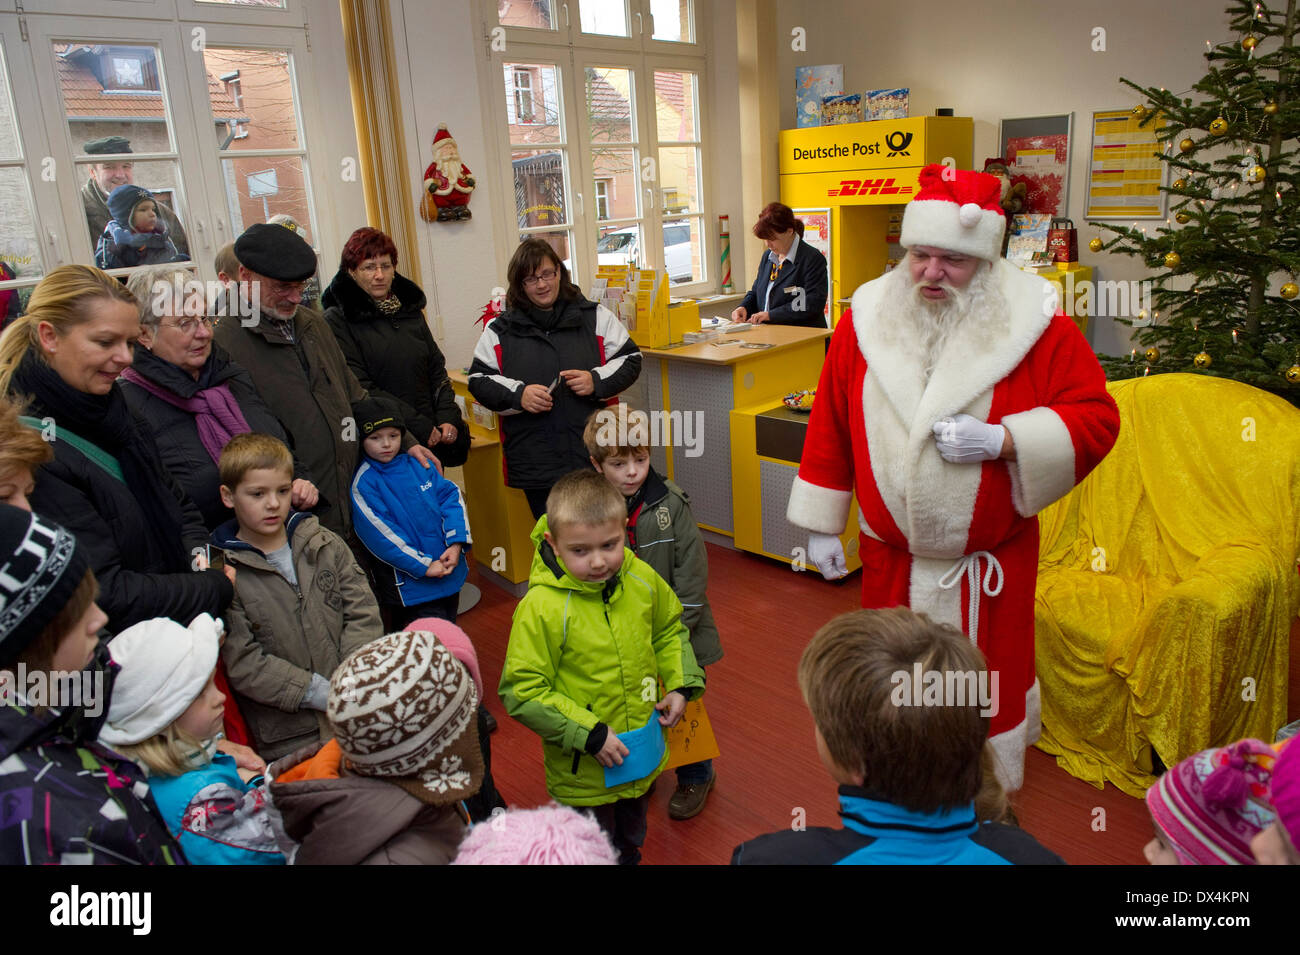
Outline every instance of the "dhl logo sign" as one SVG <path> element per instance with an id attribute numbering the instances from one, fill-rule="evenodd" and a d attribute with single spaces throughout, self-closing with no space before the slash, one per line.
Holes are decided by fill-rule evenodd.
<path id="1" fill-rule="evenodd" d="M 827 190 L 827 197 L 841 196 L 845 197 L 854 196 L 879 195 L 907 195 L 913 193 L 915 187 L 911 185 L 895 186 L 896 178 L 888 178 L 859 180 L 849 179 L 841 180 L 838 185 Z"/>

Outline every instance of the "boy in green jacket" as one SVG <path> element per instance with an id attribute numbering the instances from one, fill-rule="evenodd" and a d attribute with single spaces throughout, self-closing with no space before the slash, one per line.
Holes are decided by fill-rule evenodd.
<path id="1" fill-rule="evenodd" d="M 656 717 L 662 726 L 676 725 L 689 698 L 701 691 L 705 683 L 681 621 L 682 606 L 662 578 L 624 546 L 626 509 L 621 496 L 600 474 L 585 470 L 565 475 L 553 488 L 532 537 L 537 546 L 530 574 L 529 589 L 516 609 L 499 690 L 508 713 L 542 737 L 548 792 L 559 803 L 587 808 L 610 837 L 624 864 L 636 864 L 644 841 L 649 794 L 668 753 L 646 777 L 606 788 L 603 768 L 621 765 L 629 750 L 616 735 L 640 728 Z M 656 702 L 659 684 L 672 689 Z"/>
<path id="2" fill-rule="evenodd" d="M 707 595 L 708 563 L 705 544 L 691 510 L 688 497 L 674 482 L 659 475 L 650 464 L 648 416 L 622 404 L 592 413 L 585 428 L 584 440 L 593 465 L 625 499 L 627 528 L 630 548 L 666 581 L 682 604 L 682 619 L 698 664 L 704 667 L 722 659 L 723 653 Z M 677 787 L 669 803 L 669 818 L 686 819 L 701 813 L 716 779 L 711 759 L 677 767 Z"/>

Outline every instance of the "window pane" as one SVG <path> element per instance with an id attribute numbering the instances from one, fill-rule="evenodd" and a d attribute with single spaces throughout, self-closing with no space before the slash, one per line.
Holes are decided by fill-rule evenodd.
<path id="1" fill-rule="evenodd" d="M 207 47 L 204 52 L 207 88 L 216 144 L 223 149 L 298 149 L 300 145 L 295 95 L 289 52 L 281 50 L 228 49 Z"/>
<path id="2" fill-rule="evenodd" d="M 593 148 L 598 148 L 600 144 L 619 143 L 632 143 L 636 140 L 632 107 L 632 78 L 630 70 L 610 68 L 587 68 L 586 73 L 585 92 L 589 121 L 589 130 Z"/>
<path id="3" fill-rule="evenodd" d="M 631 264 L 639 266 L 642 260 L 641 251 L 643 247 L 641 227 L 637 225 L 629 226 L 608 226 L 599 228 L 596 248 L 598 265 L 624 265 Z"/>
<path id="4" fill-rule="evenodd" d="M 699 190 L 699 149 L 695 147 L 666 147 L 659 150 L 660 193 L 663 213 L 701 212 Z"/>
<path id="5" fill-rule="evenodd" d="M 660 142 L 685 141 L 696 141 L 700 138 L 697 126 L 697 79 L 695 73 L 681 72 L 655 71 L 654 75 L 657 124 L 657 136 Z"/>
<path id="6" fill-rule="evenodd" d="M 691 0 L 651 0 L 651 11 L 654 21 L 653 39 L 667 41 L 693 42 L 694 38 L 693 32 Z"/>
<path id="7" fill-rule="evenodd" d="M 140 45 L 110 45 L 78 42 L 53 44 L 56 66 L 70 138 L 78 152 L 100 154 L 111 152 L 174 152 L 166 115 L 160 55 L 156 47 Z M 115 142 L 109 137 L 123 137 L 127 143 Z"/>
<path id="8" fill-rule="evenodd" d="M 34 208 L 25 169 L 20 166 L 0 167 L 0 233 L 0 280 L 36 277 L 44 274 L 41 249 L 36 232 Z M 5 315 L 3 310 L 15 302 L 15 296 L 0 290 L 0 319 Z"/>
<path id="9" fill-rule="evenodd" d="M 570 233 L 566 230 L 559 231 L 520 233 L 519 238 L 520 242 L 530 238 L 540 238 L 547 242 L 561 260 L 570 273 L 570 280 L 582 287 L 575 271 L 571 248 Z"/>
<path id="10" fill-rule="evenodd" d="M 556 29 L 556 20 L 552 0 L 497 0 L 498 16 L 499 25 L 507 26 L 546 29 Z"/>
<path id="11" fill-rule="evenodd" d="M 92 251 L 111 217 L 106 200 L 115 189 L 124 184 L 133 184 L 149 190 L 164 209 L 161 216 L 173 244 L 181 255 L 189 255 L 188 236 L 184 225 L 186 216 L 177 162 L 166 160 L 138 162 L 130 160 L 129 156 L 106 156 L 99 162 L 81 162 L 77 164 L 77 178 Z"/>
<path id="12" fill-rule="evenodd" d="M 558 150 L 535 150 L 527 152 L 516 151 L 512 155 L 513 182 L 519 228 L 547 227 L 570 222 L 565 185 L 565 154 Z"/>
<path id="13" fill-rule="evenodd" d="M 276 8 L 285 8 L 284 0 L 196 0 L 200 3 L 210 3 L 216 5 L 227 5 L 256 6 Z"/>
<path id="14" fill-rule="evenodd" d="M 558 143 L 563 141 L 559 94 L 559 69 L 552 65 L 505 63 L 504 68 L 505 92 L 510 140 L 513 145 L 530 145 L 546 143 Z"/>
<path id="15" fill-rule="evenodd" d="M 703 281 L 708 276 L 704 264 L 704 247 L 701 218 L 696 217 L 683 220 L 664 221 L 664 262 L 672 285 Z"/>
<path id="16" fill-rule="evenodd" d="M 3 49 L 0 49 L 0 159 L 17 159 L 23 154 L 14 120 L 14 109 L 10 92 L 7 63 L 3 59 Z"/>
<path id="17" fill-rule="evenodd" d="M 639 217 L 641 205 L 638 191 L 636 154 L 632 149 L 604 147 L 592 142 L 593 177 L 599 183 L 604 181 L 607 215 L 600 216 L 600 202 L 597 203 L 597 215 L 603 219 L 623 219 Z M 601 187 L 597 187 L 598 201 L 601 195 Z"/>
<path id="18" fill-rule="evenodd" d="M 581 0 L 581 30 L 585 33 L 629 37 L 628 14 L 626 0 Z"/>
<path id="19" fill-rule="evenodd" d="M 308 230 L 304 238 L 314 244 L 315 226 L 308 198 L 303 160 L 298 156 L 264 157 L 222 159 L 222 171 L 232 230 L 230 240 L 242 233 L 251 224 L 265 222 L 271 215 L 288 214 Z"/>

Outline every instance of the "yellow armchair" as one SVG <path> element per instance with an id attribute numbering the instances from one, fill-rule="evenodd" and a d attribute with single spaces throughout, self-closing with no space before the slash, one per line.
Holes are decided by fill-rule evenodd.
<path id="1" fill-rule="evenodd" d="M 1141 796 L 1153 781 L 1152 749 L 1167 766 L 1208 747 L 1247 737 L 1269 739 L 1286 720 L 1289 632 L 1300 605 L 1300 528 L 1300 411 L 1278 397 L 1234 381 L 1190 374 L 1164 374 L 1108 384 L 1122 416 L 1116 447 L 1089 477 L 1065 497 L 1040 513 L 1040 564 L 1036 598 L 1036 665 L 1041 687 L 1043 734 L 1038 745 L 1070 773 L 1101 788 L 1106 780 L 1130 795 Z"/>

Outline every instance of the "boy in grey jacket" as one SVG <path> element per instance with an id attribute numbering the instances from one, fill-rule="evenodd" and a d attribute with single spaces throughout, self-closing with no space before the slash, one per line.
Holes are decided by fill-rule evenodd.
<path id="1" fill-rule="evenodd" d="M 721 660 L 723 653 L 707 596 L 708 566 L 705 544 L 693 516 L 687 496 L 675 483 L 657 473 L 649 462 L 649 422 L 646 414 L 622 404 L 592 413 L 587 422 L 583 437 L 593 465 L 624 496 L 627 507 L 628 546 L 667 582 L 682 605 L 682 623 L 687 627 L 696 660 L 703 667 Z M 711 759 L 677 767 L 678 784 L 669 804 L 669 818 L 688 819 L 702 811 L 716 778 Z"/>
<path id="2" fill-rule="evenodd" d="M 236 436 L 225 446 L 219 464 L 222 500 L 237 516 L 213 532 L 213 543 L 224 551 L 227 572 L 236 589 L 228 615 L 228 633 L 221 650 L 229 683 L 252 735 L 254 748 L 267 762 L 334 735 L 325 718 L 331 676 L 347 654 L 384 634 L 378 604 L 347 543 L 309 513 L 289 512 L 294 470 L 292 456 L 285 445 L 269 435 L 253 433 Z"/>

